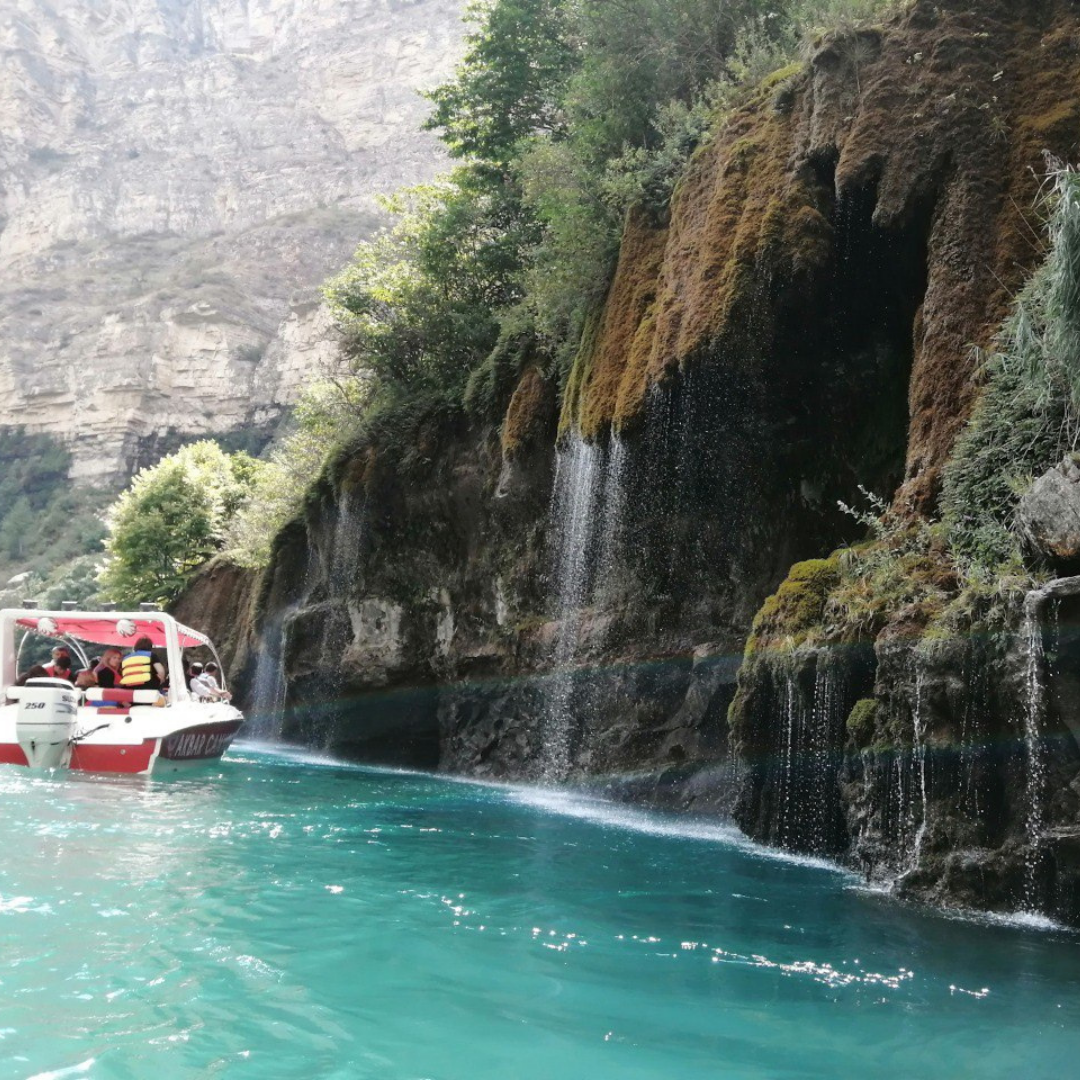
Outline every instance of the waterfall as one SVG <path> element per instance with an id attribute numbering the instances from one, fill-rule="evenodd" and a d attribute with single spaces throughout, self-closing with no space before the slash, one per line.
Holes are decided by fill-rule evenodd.
<path id="1" fill-rule="evenodd" d="M 1036 911 L 1037 880 L 1042 848 L 1047 764 L 1041 733 L 1045 704 L 1043 677 L 1044 651 L 1043 633 L 1040 618 L 1040 607 L 1044 597 L 1041 592 L 1032 592 L 1025 598 L 1024 617 L 1025 674 L 1024 678 L 1025 706 L 1023 721 L 1027 779 L 1026 786 L 1027 806 L 1025 820 L 1027 843 L 1025 859 L 1025 910 Z"/>
<path id="2" fill-rule="evenodd" d="M 909 789 L 906 762 L 903 754 L 899 751 L 894 753 L 890 765 L 890 772 L 895 773 L 897 806 L 896 823 L 896 833 L 901 859 L 908 846 L 908 835 L 910 830 L 909 805 Z M 897 868 L 902 867 L 902 861 Z"/>
<path id="3" fill-rule="evenodd" d="M 794 671 L 789 671 L 777 688 L 780 701 L 780 729 L 783 741 L 778 757 L 775 820 L 771 839 L 782 846 L 824 855 L 835 849 L 839 802 L 838 757 L 842 743 L 848 703 L 842 670 L 822 653 L 814 657 L 813 697 L 809 698 Z"/>
<path id="4" fill-rule="evenodd" d="M 836 763 L 838 746 L 843 737 L 848 709 L 839 669 L 819 655 L 815 673 L 814 699 L 812 714 L 812 724 L 809 735 L 809 761 L 813 783 L 810 802 L 811 809 L 809 835 L 810 848 L 817 853 L 827 853 L 833 845 L 833 818 L 838 796 Z"/>
<path id="5" fill-rule="evenodd" d="M 328 549 L 323 553 L 322 573 L 317 560 L 309 560 L 295 600 L 275 612 L 263 630 L 252 685 L 250 736 L 258 740 L 277 741 L 282 738 L 288 695 L 288 681 L 286 671 L 290 628 L 296 615 L 310 604 L 320 578 L 324 581 L 328 599 L 343 602 L 355 579 L 366 520 L 366 500 L 356 500 L 352 492 L 343 490 L 336 508 L 336 515 Z M 347 620 L 338 620 L 338 625 L 330 624 L 323 651 L 342 651 L 346 644 Z"/>
<path id="6" fill-rule="evenodd" d="M 910 749 L 896 744 L 889 754 L 887 766 L 880 772 L 883 798 L 881 828 L 890 850 L 886 858 L 896 885 L 919 869 L 931 823 L 931 806 L 930 795 L 933 777 L 933 761 L 928 731 L 926 697 L 926 679 L 919 654 L 911 656 L 908 672 L 913 690 L 909 719 L 911 735 Z"/>
<path id="7" fill-rule="evenodd" d="M 971 822 L 982 822 L 984 810 L 979 784 L 980 771 L 987 754 L 983 741 L 984 719 L 990 712 L 990 676 L 984 646 L 973 640 L 968 646 L 964 670 L 964 682 L 968 689 L 965 699 L 961 733 L 960 764 L 962 781 L 961 796 L 961 810 Z"/>
<path id="8" fill-rule="evenodd" d="M 340 488 L 335 517 L 324 562 L 318 673 L 312 682 L 317 691 L 313 704 L 310 700 L 301 727 L 305 743 L 327 750 L 348 717 L 344 702 L 345 679 L 341 666 L 344 655 L 353 639 L 353 625 L 348 602 L 355 591 L 367 521 L 367 498 L 364 489 Z M 311 593 L 309 589 L 303 604 L 309 603 Z"/>
<path id="9" fill-rule="evenodd" d="M 327 582 L 328 593 L 334 598 L 343 597 L 352 587 L 357 569 L 366 520 L 367 501 L 366 497 L 358 500 L 352 490 L 346 489 L 341 492 L 337 508 L 337 514 L 328 557 L 329 572 Z"/>
<path id="10" fill-rule="evenodd" d="M 915 835 L 908 871 L 917 869 L 921 860 L 922 849 L 928 825 L 929 811 L 927 781 L 927 751 L 923 702 L 924 685 L 923 674 L 918 668 L 918 661 L 916 658 L 915 701 L 912 717 L 914 742 L 913 747 L 913 763 L 918 775 L 921 816 Z"/>
<path id="11" fill-rule="evenodd" d="M 625 499 L 624 476 L 627 455 L 624 444 L 615 437 L 606 449 L 575 436 L 557 451 L 556 472 L 551 505 L 552 570 L 557 628 L 552 654 L 552 675 L 548 686 L 543 729 L 543 778 L 551 783 L 565 778 L 571 767 L 576 712 L 579 706 L 576 667 L 581 640 L 584 611 L 595 602 L 597 593 L 611 581 L 618 554 L 619 535 Z"/>
<path id="12" fill-rule="evenodd" d="M 553 657 L 553 672 L 546 703 L 544 730 L 544 779 L 551 781 L 563 778 L 569 770 L 573 722 L 574 674 L 571 667 L 577 652 L 581 626 L 581 611 L 589 593 L 590 553 L 596 516 L 599 447 L 574 436 L 568 446 L 557 451 L 556 474 L 552 498 L 551 519 L 555 545 L 553 563 L 557 625 Z"/>
<path id="13" fill-rule="evenodd" d="M 613 435 L 604 458 L 602 467 L 604 477 L 601 512 L 602 528 L 595 572 L 594 594 L 602 592 L 613 584 L 622 535 L 626 489 L 624 480 L 627 458 L 626 444 L 617 436 Z"/>
<path id="14" fill-rule="evenodd" d="M 784 735 L 779 791 L 778 824 L 775 837 L 781 845 L 794 845 L 795 839 L 792 818 L 792 807 L 798 808 L 795 773 L 797 756 L 797 737 L 801 725 L 798 719 L 800 700 L 794 675 L 788 671 L 785 680 L 782 705 L 782 728 Z"/>
<path id="15" fill-rule="evenodd" d="M 268 626 L 262 632 L 262 646 L 258 651 L 252 687 L 250 716 L 246 735 L 261 741 L 276 741 L 280 738 L 285 709 L 287 686 L 284 667 L 284 658 L 286 643 L 286 621 L 294 610 L 291 606 L 274 614 Z"/>

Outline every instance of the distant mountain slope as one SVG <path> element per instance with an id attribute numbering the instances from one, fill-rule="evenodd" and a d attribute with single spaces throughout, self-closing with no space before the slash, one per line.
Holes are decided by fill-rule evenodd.
<path id="1" fill-rule="evenodd" d="M 435 141 L 416 130 L 426 104 L 415 91 L 447 76 L 461 48 L 461 0 L 58 0 L 7 0 L 0 13 L 0 421 L 62 438 L 72 446 L 74 477 L 119 479 L 183 436 L 268 429 L 304 374 L 333 348 L 331 328 L 317 301 L 316 286 L 345 260 L 377 219 L 375 195 L 430 177 L 441 164 Z"/>

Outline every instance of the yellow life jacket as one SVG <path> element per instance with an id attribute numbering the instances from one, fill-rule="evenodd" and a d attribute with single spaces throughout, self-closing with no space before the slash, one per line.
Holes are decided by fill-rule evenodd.
<path id="1" fill-rule="evenodd" d="M 142 686 L 150 682 L 152 678 L 152 655 L 148 652 L 134 652 L 122 658 L 121 665 L 120 687 L 135 687 Z"/>

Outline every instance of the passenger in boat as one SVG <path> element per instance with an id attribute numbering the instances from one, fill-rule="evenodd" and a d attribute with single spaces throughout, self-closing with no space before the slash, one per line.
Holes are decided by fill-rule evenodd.
<path id="1" fill-rule="evenodd" d="M 38 678 L 46 678 L 50 676 L 45 666 L 39 665 L 34 665 L 16 679 L 15 686 L 24 686 L 28 680 Z"/>
<path id="2" fill-rule="evenodd" d="M 75 685 L 77 689 L 87 689 L 98 685 L 96 676 L 92 668 L 85 668 L 77 672 L 75 676 Z"/>
<path id="3" fill-rule="evenodd" d="M 191 682 L 191 690 L 202 700 L 221 700 L 226 701 L 231 700 L 231 694 L 219 687 L 217 680 L 218 666 L 213 663 L 208 663 L 198 675 L 194 674 L 194 668 L 198 665 L 193 665 L 193 674 Z"/>
<path id="4" fill-rule="evenodd" d="M 122 658 L 119 685 L 126 688 L 162 689 L 166 681 L 166 669 L 159 656 L 154 653 L 152 639 L 144 636 L 136 641 L 133 651 Z"/>
<path id="5" fill-rule="evenodd" d="M 119 683 L 122 658 L 122 650 L 116 647 L 107 647 L 103 652 L 100 662 L 93 669 L 96 678 L 96 684 L 104 688 L 112 689 L 117 687 Z"/>
<path id="6" fill-rule="evenodd" d="M 61 655 L 50 664 L 44 667 L 48 677 L 63 679 L 73 683 L 75 677 L 72 668 L 70 655 Z"/>
<path id="7" fill-rule="evenodd" d="M 51 663 L 44 666 L 48 677 L 64 678 L 71 681 L 73 678 L 70 651 L 64 646 L 53 647 Z"/>
<path id="8" fill-rule="evenodd" d="M 188 689 L 201 701 L 206 701 L 211 695 L 206 693 L 206 687 L 203 682 L 202 677 L 202 665 L 198 660 L 188 666 L 187 676 L 188 682 Z"/>

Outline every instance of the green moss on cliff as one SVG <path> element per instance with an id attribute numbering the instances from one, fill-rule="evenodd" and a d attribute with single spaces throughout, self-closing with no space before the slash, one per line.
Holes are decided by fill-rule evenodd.
<path id="1" fill-rule="evenodd" d="M 848 734 L 853 744 L 860 749 L 868 747 L 872 741 L 877 723 L 879 704 L 876 698 L 865 698 L 856 702 L 849 715 L 846 724 Z"/>
<path id="2" fill-rule="evenodd" d="M 834 637 L 845 642 L 871 641 L 888 626 L 908 636 L 919 636 L 941 613 L 957 591 L 957 577 L 954 564 L 945 547 L 941 529 L 921 521 L 908 522 L 891 513 L 880 522 L 881 534 L 873 541 L 848 550 L 841 561 L 841 580 L 828 598 L 826 612 Z"/>
<path id="3" fill-rule="evenodd" d="M 795 647 L 806 642 L 813 632 L 820 629 L 827 599 L 831 591 L 840 581 L 840 554 L 835 552 L 830 558 L 806 561 L 794 565 L 775 593 L 767 599 L 755 618 L 745 653 L 747 660 L 762 649 L 771 646 Z"/>
<path id="4" fill-rule="evenodd" d="M 765 601 L 753 624 L 730 721 L 737 729 L 747 702 L 764 645 L 867 641 L 902 635 L 931 647 L 974 630 L 1014 633 L 1025 592 L 1039 579 L 1038 555 L 1025 554 L 1015 524 L 1018 503 L 1036 476 L 1053 465 L 1075 445 L 1080 417 L 1080 174 L 1064 169 L 1055 175 L 1049 215 L 1050 254 L 1023 292 L 997 338 L 997 350 L 982 367 L 983 387 L 973 416 L 945 467 L 941 523 L 914 516 L 870 494 L 869 512 L 845 508 L 867 527 L 871 540 L 824 561 L 797 564 L 776 593 Z M 911 735 L 894 717 L 884 724 L 872 699 L 858 702 L 847 723 L 851 742 L 860 749 L 904 746 Z"/>
<path id="5" fill-rule="evenodd" d="M 795 61 L 775 70 L 760 82 L 759 87 L 765 91 L 774 91 L 803 73 L 806 67 L 805 62 Z"/>
<path id="6" fill-rule="evenodd" d="M 511 458 L 540 439 L 547 431 L 552 409 L 552 398 L 547 384 L 537 368 L 529 368 L 522 376 L 511 398 L 502 426 L 501 443 L 503 453 L 506 458 Z"/>

